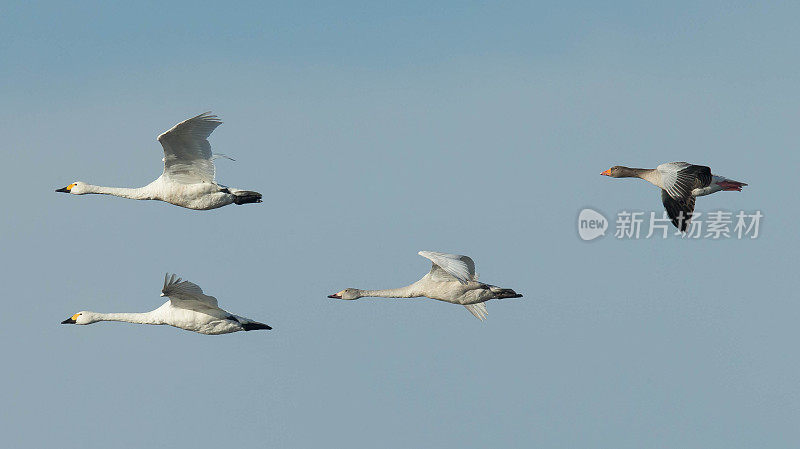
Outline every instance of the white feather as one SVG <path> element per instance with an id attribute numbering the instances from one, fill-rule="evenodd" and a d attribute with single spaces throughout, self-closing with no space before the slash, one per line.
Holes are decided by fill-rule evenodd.
<path id="1" fill-rule="evenodd" d="M 482 321 L 484 321 L 488 315 L 488 312 L 485 303 L 479 303 L 475 304 L 470 304 L 463 306 L 477 318 Z"/>
<path id="2" fill-rule="evenodd" d="M 158 136 L 158 140 L 162 145 L 164 152 L 164 175 L 176 182 L 187 184 L 191 184 L 203 182 L 214 183 L 215 169 L 210 144 L 207 139 L 217 126 L 223 123 L 216 116 L 206 112 L 177 124 L 169 130 Z"/>
<path id="3" fill-rule="evenodd" d="M 432 274 L 436 275 L 436 267 L 441 268 L 444 272 L 453 277 L 463 284 L 476 280 L 475 271 L 475 265 L 473 260 L 467 256 L 428 251 L 419 251 L 418 254 L 432 261 L 434 265 L 432 268 Z"/>

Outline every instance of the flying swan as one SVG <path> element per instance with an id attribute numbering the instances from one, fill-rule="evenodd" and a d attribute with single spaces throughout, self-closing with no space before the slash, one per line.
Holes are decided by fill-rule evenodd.
<path id="1" fill-rule="evenodd" d="M 117 321 L 141 324 L 168 325 L 182 329 L 208 335 L 216 335 L 242 331 L 249 331 L 262 329 L 271 330 L 271 326 L 232 314 L 218 307 L 217 299 L 212 296 L 205 295 L 199 286 L 189 281 L 183 281 L 175 275 L 166 274 L 161 296 L 169 297 L 168 301 L 153 311 L 142 313 L 100 313 L 88 311 L 81 311 L 60 323 L 84 325 L 103 321 Z"/>
<path id="2" fill-rule="evenodd" d="M 630 168 L 623 166 L 614 166 L 600 174 L 614 178 L 633 177 L 640 178 L 653 184 L 661 189 L 662 202 L 673 224 L 683 233 L 688 229 L 695 205 L 695 197 L 707 195 L 720 191 L 741 191 L 747 184 L 712 174 L 708 166 L 695 165 L 684 162 L 663 163 L 655 169 Z"/>
<path id="3" fill-rule="evenodd" d="M 55 191 L 79 195 L 88 194 L 104 194 L 139 200 L 158 200 L 191 209 L 202 210 L 214 209 L 233 203 L 237 204 L 260 203 L 262 195 L 257 192 L 226 187 L 215 182 L 215 168 L 213 160 L 218 157 L 229 157 L 219 154 L 212 154 L 210 145 L 207 139 L 214 129 L 222 123 L 216 116 L 206 112 L 178 124 L 158 137 L 164 152 L 164 171 L 158 178 L 146 186 L 137 188 L 125 188 L 97 186 L 78 181 Z"/>
<path id="4" fill-rule="evenodd" d="M 491 299 L 518 298 L 523 296 L 512 290 L 478 282 L 478 276 L 475 272 L 475 265 L 473 260 L 467 256 L 428 251 L 420 251 L 418 254 L 432 261 L 432 269 L 418 281 L 408 286 L 395 289 L 377 290 L 365 290 L 349 288 L 328 296 L 335 299 L 354 300 L 363 297 L 405 298 L 424 297 L 465 306 L 476 318 L 483 320 L 487 317 L 488 313 L 484 303 Z"/>

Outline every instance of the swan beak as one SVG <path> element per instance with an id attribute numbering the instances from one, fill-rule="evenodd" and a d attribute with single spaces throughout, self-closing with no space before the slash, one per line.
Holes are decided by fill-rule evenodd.
<path id="1" fill-rule="evenodd" d="M 611 169 L 609 169 L 607 170 L 602 172 L 601 175 L 607 176 L 611 176 Z"/>
<path id="2" fill-rule="evenodd" d="M 342 296 L 338 294 L 331 294 L 333 295 L 328 295 L 328 298 L 337 299 L 342 299 Z"/>
<path id="3" fill-rule="evenodd" d="M 76 186 L 77 183 L 73 183 L 63 188 L 55 190 L 55 192 L 67 193 L 71 193 L 71 189 Z"/>
<path id="4" fill-rule="evenodd" d="M 76 324 L 76 321 L 71 317 L 61 322 L 61 324 Z"/>

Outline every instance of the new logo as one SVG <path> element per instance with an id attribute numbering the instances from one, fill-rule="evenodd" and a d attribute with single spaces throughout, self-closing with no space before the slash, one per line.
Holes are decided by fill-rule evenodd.
<path id="1" fill-rule="evenodd" d="M 578 233 L 581 239 L 585 241 L 589 241 L 605 235 L 606 230 L 608 227 L 608 220 L 600 213 L 592 209 L 587 208 L 580 211 L 578 218 Z"/>

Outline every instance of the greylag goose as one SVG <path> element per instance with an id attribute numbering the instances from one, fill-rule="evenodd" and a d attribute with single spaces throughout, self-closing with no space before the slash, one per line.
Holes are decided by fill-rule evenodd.
<path id="1" fill-rule="evenodd" d="M 503 288 L 479 282 L 475 269 L 474 261 L 467 256 L 428 251 L 420 251 L 418 254 L 432 261 L 432 269 L 419 280 L 410 285 L 401 288 L 381 290 L 364 290 L 353 288 L 348 288 L 328 296 L 330 298 L 346 300 L 353 300 L 363 297 L 407 298 L 424 297 L 465 306 L 477 319 L 484 320 L 488 314 L 484 303 L 491 299 L 518 298 L 523 296 L 511 289 Z"/>
<path id="2" fill-rule="evenodd" d="M 623 166 L 614 166 L 600 174 L 616 178 L 632 177 L 640 178 L 653 184 L 661 189 L 662 202 L 673 224 L 682 232 L 686 232 L 693 214 L 695 203 L 695 197 L 707 195 L 720 191 L 741 191 L 747 184 L 712 174 L 708 166 L 695 165 L 684 162 L 663 163 L 654 169 L 631 168 Z"/>

